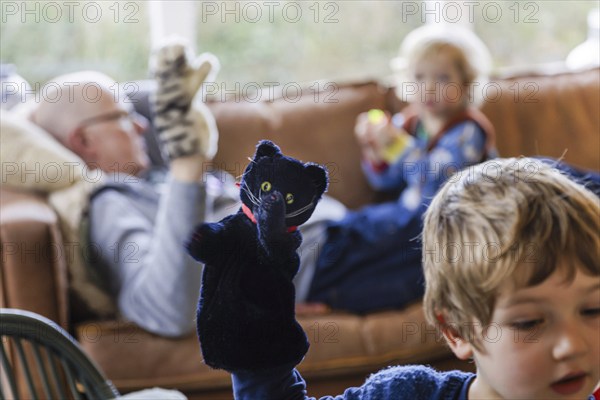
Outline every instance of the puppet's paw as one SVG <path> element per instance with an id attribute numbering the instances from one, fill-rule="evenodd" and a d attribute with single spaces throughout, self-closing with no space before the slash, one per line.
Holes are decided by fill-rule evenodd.
<path id="1" fill-rule="evenodd" d="M 220 225 L 216 224 L 203 223 L 196 227 L 185 244 L 185 247 L 188 253 L 197 261 L 204 263 L 208 263 L 219 250 L 217 237 Z"/>
<path id="2" fill-rule="evenodd" d="M 257 220 L 260 232 L 263 237 L 268 239 L 277 237 L 285 233 L 285 203 L 282 194 L 276 191 L 263 198 L 258 211 L 258 216 Z"/>
<path id="3" fill-rule="evenodd" d="M 202 261 L 202 255 L 203 245 L 205 237 L 204 232 L 203 225 L 196 228 L 188 240 L 185 244 L 185 247 L 188 252 L 194 259 L 198 261 Z"/>

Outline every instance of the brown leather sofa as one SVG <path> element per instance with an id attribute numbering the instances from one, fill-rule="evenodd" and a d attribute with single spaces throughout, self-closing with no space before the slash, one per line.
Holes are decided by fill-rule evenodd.
<path id="1" fill-rule="evenodd" d="M 0 192 L 0 235 L 2 256 L 0 272 L 0 306 L 25 309 L 40 313 L 58 322 L 72 332 L 121 392 L 155 386 L 180 389 L 191 398 L 221 399 L 231 398 L 230 379 L 226 373 L 209 369 L 202 362 L 195 334 L 179 339 L 162 338 L 148 333 L 130 323 L 118 320 L 72 322 L 69 315 L 76 304 L 70 304 L 67 268 L 61 252 L 61 238 L 56 215 L 43 196 L 3 186 Z M 375 82 L 333 86 L 333 92 L 318 94 L 308 90 L 297 100 L 281 98 L 269 102 L 215 101 L 210 106 L 217 120 L 220 133 L 220 148 L 214 166 L 240 175 L 259 138 L 273 139 L 288 155 L 328 165 L 331 176 L 329 193 L 353 209 L 381 198 L 369 187 L 360 170 L 359 151 L 353 135 L 353 126 L 357 114 L 372 108 L 396 110 L 401 107 L 392 90 Z M 498 148 L 502 156 L 534 155 L 563 156 L 565 160 L 581 167 L 600 170 L 600 69 L 571 73 L 494 78 L 482 109 L 496 127 Z M 347 386 L 360 384 L 368 374 L 388 365 L 410 363 L 426 363 L 442 369 L 453 368 L 472 369 L 472 365 L 455 360 L 433 329 L 425 324 L 420 303 L 406 309 L 358 316 L 335 312 L 324 315 L 302 315 L 299 319 L 311 342 L 310 350 L 300 369 L 307 381 L 310 395 L 338 394 Z"/>

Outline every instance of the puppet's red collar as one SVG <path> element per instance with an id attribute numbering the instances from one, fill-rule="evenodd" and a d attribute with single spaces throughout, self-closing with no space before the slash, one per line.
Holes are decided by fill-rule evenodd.
<path id="1" fill-rule="evenodd" d="M 256 219 L 251 210 L 246 205 L 242 203 L 241 207 L 244 214 L 255 224 L 257 223 Z M 293 232 L 297 230 L 297 226 L 291 226 L 287 228 L 287 232 L 289 233 Z"/>

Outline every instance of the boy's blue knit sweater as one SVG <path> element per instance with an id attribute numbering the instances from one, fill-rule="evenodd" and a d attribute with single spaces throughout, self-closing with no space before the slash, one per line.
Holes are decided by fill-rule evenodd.
<path id="1" fill-rule="evenodd" d="M 401 366 L 388 368 L 371 375 L 361 387 L 348 389 L 341 395 L 333 397 L 328 396 L 320 400 L 376 400 L 399 399 L 422 400 L 466 400 L 469 386 L 475 377 L 474 373 L 467 373 L 459 371 L 439 372 L 424 366 Z M 242 372 L 233 374 L 233 386 L 235 398 L 239 400 L 276 399 L 289 400 L 309 399 L 306 394 L 306 385 L 298 371 L 289 367 L 260 372 Z"/>
<path id="2" fill-rule="evenodd" d="M 348 389 L 341 395 L 333 397 L 329 396 L 324 397 L 319 400 L 468 400 L 468 390 L 476 375 L 460 371 L 439 372 L 429 367 L 416 365 L 389 367 L 371 375 L 361 387 Z M 250 372 L 236 373 L 232 375 L 235 400 L 305 400 L 315 399 L 307 397 L 305 383 L 299 372 L 291 367 L 281 367 L 262 372 Z M 600 398 L 590 395 L 588 400 L 596 400 Z"/>

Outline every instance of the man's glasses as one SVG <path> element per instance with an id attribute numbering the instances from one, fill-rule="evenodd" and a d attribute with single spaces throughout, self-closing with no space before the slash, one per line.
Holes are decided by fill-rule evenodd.
<path id="1" fill-rule="evenodd" d="M 115 111 L 108 113 L 104 114 L 85 119 L 78 124 L 77 129 L 82 130 L 98 124 L 115 121 L 126 124 L 129 127 L 141 126 L 144 131 L 147 127 L 147 122 L 145 118 L 141 115 L 134 111 L 130 112 L 122 111 Z"/>

